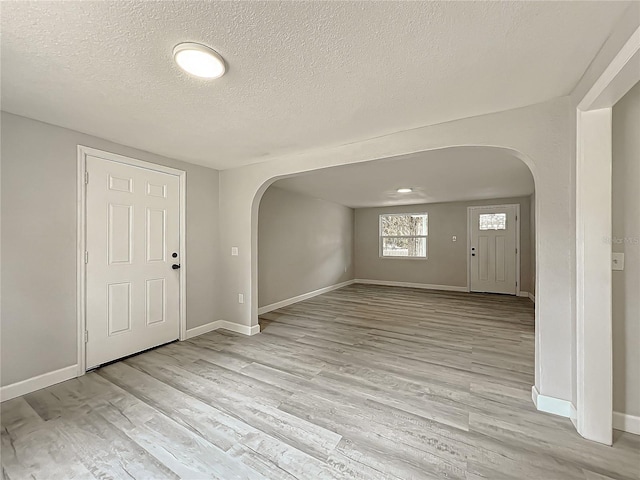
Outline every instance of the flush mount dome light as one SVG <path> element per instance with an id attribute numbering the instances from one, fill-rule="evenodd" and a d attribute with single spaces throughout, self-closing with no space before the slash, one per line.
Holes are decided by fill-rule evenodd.
<path id="1" fill-rule="evenodd" d="M 398 188 L 397 191 L 399 193 L 410 193 L 414 190 L 411 188 Z"/>
<path id="2" fill-rule="evenodd" d="M 214 50 L 206 46 L 195 43 L 180 43 L 174 47 L 173 51 L 174 59 L 178 66 L 188 73 L 199 78 L 213 79 L 221 77 L 226 72 L 226 66 L 223 58 Z"/>

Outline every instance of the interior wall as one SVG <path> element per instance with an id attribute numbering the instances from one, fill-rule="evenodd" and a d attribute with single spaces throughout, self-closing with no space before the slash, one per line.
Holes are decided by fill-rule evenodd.
<path id="1" fill-rule="evenodd" d="M 611 240 L 613 252 L 625 253 L 624 271 L 612 271 L 613 365 L 613 410 L 640 418 L 640 205 L 640 83 L 638 83 L 613 107 L 612 126 L 613 153 L 612 158 L 612 233 Z"/>
<path id="2" fill-rule="evenodd" d="M 218 243 L 219 178 L 216 170 L 190 164 L 119 145 L 96 137 L 18 116 L 2 112 L 1 151 L 2 164 L 1 207 L 2 226 L 1 307 L 1 381 L 4 386 L 77 363 L 77 331 L 76 300 L 77 144 L 83 145 L 187 171 L 187 327 L 192 328 L 221 318 L 215 293 L 221 288 L 217 257 Z"/>
<path id="3" fill-rule="evenodd" d="M 520 204 L 521 272 L 521 291 L 529 292 L 531 275 L 530 262 L 530 197 L 523 197 L 473 201 L 425 204 L 389 207 L 361 208 L 355 210 L 355 238 L 356 278 L 361 279 L 415 283 L 457 287 L 467 287 L 467 258 L 468 254 L 467 235 L 468 228 L 467 207 L 472 206 L 511 204 Z M 428 259 L 401 259 L 379 258 L 379 215 L 387 213 L 428 213 Z M 458 238 L 456 242 L 451 241 L 454 235 Z"/>
<path id="4" fill-rule="evenodd" d="M 225 279 L 221 301 L 224 319 L 246 326 L 256 326 L 258 321 L 257 290 L 257 234 L 258 206 L 262 194 L 273 181 L 285 176 L 334 166 L 375 160 L 454 146 L 469 145 L 507 150 L 525 162 L 532 171 L 536 186 L 536 226 L 539 240 L 537 245 L 536 338 L 536 361 L 535 386 L 541 395 L 569 401 L 572 395 L 571 374 L 572 308 L 575 303 L 572 262 L 575 258 L 575 234 L 572 171 L 573 165 L 572 146 L 575 142 L 573 104 L 567 96 L 552 101 L 517 109 L 427 126 L 342 145 L 283 156 L 268 161 L 220 172 L 220 221 L 221 249 L 226 252 L 233 246 L 240 246 L 239 257 L 221 256 L 222 274 Z M 245 293 L 245 304 L 237 304 L 237 293 Z"/>
<path id="5" fill-rule="evenodd" d="M 583 322 L 578 325 L 578 314 L 584 310 L 583 293 L 584 269 L 601 268 L 604 259 L 592 256 L 582 257 L 584 246 L 582 234 L 576 235 L 577 249 L 573 249 L 571 280 L 573 300 L 571 322 L 571 379 L 572 403 L 576 408 L 574 422 L 583 433 L 586 415 L 590 415 L 590 424 L 597 422 L 604 426 L 602 432 L 605 438 L 610 437 L 610 428 L 604 424 L 610 421 L 601 414 L 596 414 L 590 407 L 585 408 L 585 392 L 583 388 L 586 384 L 589 402 L 596 401 L 604 406 L 612 400 L 609 379 L 604 382 L 610 387 L 603 389 L 595 387 L 599 381 L 585 380 L 585 376 L 593 375 L 596 379 L 607 377 L 607 366 L 592 355 L 579 355 L 595 337 L 589 334 L 585 339 Z M 580 175 L 578 171 L 577 127 L 583 113 L 579 113 L 577 107 L 591 89 L 597 85 L 599 80 L 640 26 L 640 2 L 630 2 L 628 9 L 620 17 L 615 27 L 569 96 L 572 105 L 570 129 L 572 164 L 572 205 L 577 209 L 580 186 L 585 180 L 576 181 Z M 541 231 L 538 243 L 538 253 L 540 258 L 545 240 Z M 582 231 L 583 225 L 577 226 L 578 217 L 574 214 L 572 227 L 575 232 Z M 607 336 L 598 334 L 595 336 L 604 340 L 595 343 L 595 350 L 602 350 L 601 343 L 606 341 Z M 609 190 L 606 174 L 597 190 Z M 591 215 L 596 222 L 607 223 L 596 209 L 595 216 Z M 587 331 L 607 330 L 607 326 L 601 326 L 592 325 Z M 605 356 L 605 363 L 610 363 L 615 352 L 608 352 Z M 538 290 L 544 288 L 543 283 L 538 279 Z M 582 390 L 581 401 L 578 401 L 578 390 Z M 603 142 L 603 138 L 596 138 L 595 143 Z M 590 193 L 587 189 L 583 194 L 588 197 Z M 602 237 L 609 236 L 609 232 L 603 233 Z M 596 241 L 601 235 L 593 235 Z M 600 315 L 591 314 L 594 319 Z M 538 219 L 543 214 L 538 211 Z M 613 327 L 608 321 L 604 322 Z M 604 116 L 606 112 L 599 112 Z M 600 122 L 607 123 L 605 119 Z"/>
<path id="6" fill-rule="evenodd" d="M 353 279 L 354 275 L 354 212 L 351 208 L 271 186 L 265 193 L 260 204 L 258 224 L 258 305 L 261 307 Z"/>

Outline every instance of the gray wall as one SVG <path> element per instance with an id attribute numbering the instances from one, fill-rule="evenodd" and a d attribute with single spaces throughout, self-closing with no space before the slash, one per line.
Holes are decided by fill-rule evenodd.
<path id="1" fill-rule="evenodd" d="M 612 251 L 625 253 L 625 270 L 612 272 L 613 318 L 613 406 L 616 411 L 640 417 L 640 82 L 613 107 L 612 234 Z"/>
<path id="2" fill-rule="evenodd" d="M 500 204 L 520 204 L 521 246 L 521 290 L 529 292 L 531 275 L 530 270 L 530 197 L 521 197 L 481 201 L 415 205 L 407 206 L 355 209 L 355 247 L 356 279 L 362 279 L 392 281 L 427 284 L 465 287 L 467 283 L 467 206 L 474 206 Z M 428 249 L 428 260 L 391 259 L 379 257 L 378 223 L 379 215 L 385 213 L 416 213 L 425 211 L 429 216 Z M 457 236 L 457 242 L 452 241 L 453 235 Z"/>
<path id="3" fill-rule="evenodd" d="M 353 241 L 354 211 L 347 207 L 295 193 L 271 186 L 266 191 L 260 203 L 258 225 L 258 303 L 261 307 L 332 285 L 354 279 Z"/>
<path id="4" fill-rule="evenodd" d="M 220 279 L 216 277 L 218 241 L 218 171 L 189 164 L 126 147 L 77 132 L 2 112 L 1 151 L 2 166 L 1 190 L 2 248 L 1 283 L 2 287 L 1 332 L 1 384 L 6 385 L 77 363 L 76 342 L 76 193 L 77 145 L 80 144 L 187 171 L 187 252 L 188 256 L 187 295 L 187 326 L 191 328 L 220 319 L 215 294 L 219 289 Z"/>

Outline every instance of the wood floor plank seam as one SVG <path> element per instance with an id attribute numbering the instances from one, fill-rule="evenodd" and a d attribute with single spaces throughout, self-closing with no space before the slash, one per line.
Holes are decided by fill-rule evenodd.
<path id="1" fill-rule="evenodd" d="M 2 479 L 119 478 L 194 478 L 297 480 L 400 480 L 449 479 L 640 480 L 640 437 L 615 431 L 613 448 L 582 440 L 568 419 L 537 412 L 530 399 L 530 388 L 534 381 L 534 305 L 528 299 L 509 296 L 430 291 L 412 288 L 354 284 L 260 316 L 262 334 L 251 337 L 220 330 L 131 357 L 75 379 L 1 403 L 2 448 L 0 454 Z"/>

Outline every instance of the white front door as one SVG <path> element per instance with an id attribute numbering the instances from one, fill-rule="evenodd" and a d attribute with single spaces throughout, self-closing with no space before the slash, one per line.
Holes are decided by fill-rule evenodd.
<path id="1" fill-rule="evenodd" d="M 470 224 L 470 290 L 474 292 L 483 292 L 509 294 L 516 295 L 517 267 L 517 205 L 507 205 L 506 206 L 474 207 L 469 208 Z"/>
<path id="2" fill-rule="evenodd" d="M 86 326 L 87 333 L 86 360 L 87 369 L 178 339 L 180 326 L 180 257 L 180 182 L 178 176 L 87 155 L 86 166 L 88 181 L 86 188 Z"/>

